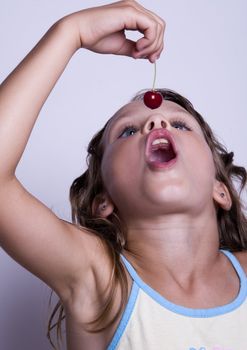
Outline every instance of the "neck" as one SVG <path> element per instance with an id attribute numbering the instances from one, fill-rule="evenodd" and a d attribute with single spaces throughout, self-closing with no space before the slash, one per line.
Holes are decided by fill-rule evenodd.
<path id="1" fill-rule="evenodd" d="M 219 237 L 217 225 L 216 214 L 211 212 L 210 215 L 203 215 L 192 218 L 183 214 L 172 215 L 151 220 L 144 220 L 132 222 L 128 225 L 126 256 L 130 257 L 139 271 L 146 271 L 164 276 L 168 274 L 177 280 L 182 281 L 192 281 L 207 275 L 215 265 L 216 261 L 219 260 Z"/>

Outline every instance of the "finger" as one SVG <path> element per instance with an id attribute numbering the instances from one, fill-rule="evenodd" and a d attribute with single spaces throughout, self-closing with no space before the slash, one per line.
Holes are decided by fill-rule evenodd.
<path id="1" fill-rule="evenodd" d="M 144 35 L 144 40 L 140 41 L 139 45 L 141 46 L 136 49 L 142 50 L 144 46 L 148 46 L 152 44 L 156 39 L 157 31 L 157 25 L 158 27 L 157 21 L 156 21 L 148 15 L 143 15 L 143 13 L 139 11 L 132 7 L 130 9 L 129 7 L 124 9 L 126 10 L 126 16 L 123 16 L 124 20 L 124 28 L 128 30 L 137 30 Z"/>
<path id="2" fill-rule="evenodd" d="M 154 20 L 159 24 L 158 29 L 159 34 L 157 34 L 157 46 L 154 50 L 158 52 L 159 50 L 159 56 L 162 51 L 164 46 L 163 44 L 164 40 L 164 35 L 166 27 L 166 22 L 160 17 L 153 12 L 147 9 L 142 6 L 137 2 L 133 0 L 132 1 L 130 0 L 133 5 L 134 6 L 144 13 L 149 15 Z M 148 42 L 145 37 L 138 43 L 138 50 L 140 51 L 144 49 L 144 48 L 148 46 Z M 140 54 L 141 57 L 145 56 L 148 53 L 146 52 Z M 159 49 L 162 48 L 161 50 Z"/>
<path id="3" fill-rule="evenodd" d="M 160 17 L 158 15 L 139 4 L 137 1 L 133 0 L 123 0 L 121 1 L 120 1 L 106 5 L 103 6 L 108 7 L 119 7 L 123 9 L 127 7 L 131 7 L 136 9 L 137 11 L 142 12 L 145 16 L 149 16 L 150 18 L 150 19 L 154 20 L 159 23 L 162 27 L 165 27 L 166 25 L 165 21 Z"/>
<path id="4" fill-rule="evenodd" d="M 156 51 L 163 45 L 164 39 L 165 26 L 161 24 L 159 24 L 157 28 L 157 33 L 158 31 L 157 35 L 156 46 L 155 51 Z"/>
<path id="5" fill-rule="evenodd" d="M 153 63 L 160 58 L 161 52 L 163 51 L 164 45 L 162 45 L 162 46 L 159 50 L 148 57 L 147 57 L 151 63 Z"/>
<path id="6" fill-rule="evenodd" d="M 160 47 L 159 45 L 158 48 L 149 48 L 137 56 L 136 54 L 135 57 L 136 58 L 145 58 L 149 59 L 152 64 L 160 55 L 163 49 L 163 43 Z"/>
<path id="7" fill-rule="evenodd" d="M 158 51 L 159 55 L 160 55 L 164 48 L 164 30 L 166 29 L 162 28 L 158 41 L 157 45 L 156 54 Z"/>
<path id="8" fill-rule="evenodd" d="M 125 0 L 117 3 L 117 5 L 121 7 L 125 29 L 137 30 L 145 36 L 138 40 L 135 47 L 133 41 L 125 40 L 124 44 L 118 52 L 117 54 L 122 54 L 134 57 L 135 58 L 143 58 L 147 56 L 150 56 L 156 52 L 161 48 L 163 40 L 165 26 L 164 21 L 150 11 L 147 10 L 140 5 L 134 0 Z M 116 6 L 116 2 L 114 5 Z"/>
<path id="9" fill-rule="evenodd" d="M 139 52 L 140 50 L 140 56 L 149 54 L 149 53 L 153 51 L 157 51 L 162 42 L 163 39 L 162 34 L 162 30 L 159 24 L 157 23 L 156 22 L 155 31 L 152 32 L 153 38 L 151 35 L 148 37 L 144 36 L 143 38 L 139 39 L 139 41 L 137 43 L 137 48 Z M 148 32 L 147 35 L 148 36 Z"/>
<path id="10" fill-rule="evenodd" d="M 163 32 L 162 27 L 161 29 L 159 25 L 157 28 L 157 30 L 156 39 L 151 44 L 151 45 L 145 47 L 140 51 L 136 53 L 135 52 L 135 57 L 138 58 L 149 56 L 160 50 L 163 45 Z M 139 43 L 140 42 L 145 40 L 145 38 L 143 38 L 139 39 Z M 137 41 L 137 46 L 140 45 Z"/>
<path id="11" fill-rule="evenodd" d="M 147 29 L 148 30 L 144 33 L 144 37 L 141 38 L 137 41 L 136 45 L 137 51 L 142 52 L 149 47 L 156 45 L 158 33 L 157 23 L 153 28 Z"/>
<path id="12" fill-rule="evenodd" d="M 137 2 L 133 0 L 126 0 L 125 3 L 129 3 L 137 9 L 141 11 L 145 14 L 151 16 L 152 20 L 153 19 L 160 24 L 162 28 L 164 28 L 165 31 L 166 23 L 163 19 L 153 12 L 144 7 Z"/>

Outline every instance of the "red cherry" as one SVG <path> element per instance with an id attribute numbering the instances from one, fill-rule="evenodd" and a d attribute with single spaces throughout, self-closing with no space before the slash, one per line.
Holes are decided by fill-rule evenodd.
<path id="1" fill-rule="evenodd" d="M 153 90 L 151 91 L 147 91 L 144 95 L 144 103 L 147 107 L 151 109 L 155 109 L 159 107 L 160 107 L 161 103 L 162 105 L 163 98 L 162 94 Z"/>

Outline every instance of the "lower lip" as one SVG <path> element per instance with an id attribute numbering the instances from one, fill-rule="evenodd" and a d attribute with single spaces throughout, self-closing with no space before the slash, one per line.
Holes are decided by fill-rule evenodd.
<path id="1" fill-rule="evenodd" d="M 176 157 L 171 160 L 167 162 L 162 162 L 148 161 L 148 166 L 149 164 L 150 168 L 155 169 L 168 169 L 172 167 L 177 161 L 177 157 Z"/>

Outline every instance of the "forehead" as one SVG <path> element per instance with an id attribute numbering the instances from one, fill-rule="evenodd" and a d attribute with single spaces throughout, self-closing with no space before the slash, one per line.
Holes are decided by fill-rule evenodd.
<path id="1" fill-rule="evenodd" d="M 173 117 L 182 115 L 187 118 L 193 123 L 201 130 L 200 126 L 194 117 L 186 110 L 178 104 L 171 101 L 164 100 L 159 108 L 152 110 L 145 106 L 142 100 L 137 100 L 139 101 L 134 101 L 127 104 L 121 108 L 114 114 L 112 118 L 109 119 L 104 135 L 104 141 L 106 141 L 112 128 L 124 119 L 129 121 L 138 119 L 142 119 L 144 120 L 153 114 L 161 114 L 168 120 Z"/>

